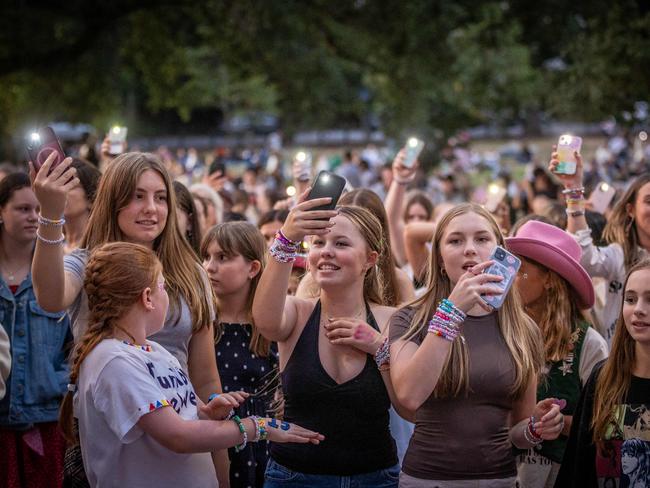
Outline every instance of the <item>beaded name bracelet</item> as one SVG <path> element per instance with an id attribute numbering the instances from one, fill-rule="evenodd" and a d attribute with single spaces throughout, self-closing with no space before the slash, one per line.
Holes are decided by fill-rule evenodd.
<path id="1" fill-rule="evenodd" d="M 376 363 L 379 370 L 382 371 L 389 369 L 390 365 L 390 352 L 389 339 L 387 336 L 382 342 L 380 346 L 377 350 L 374 357 Z"/>
<path id="2" fill-rule="evenodd" d="M 248 440 L 247 433 L 242 421 L 236 414 L 230 419 L 236 423 L 240 432 L 243 436 L 243 442 L 239 445 L 234 446 L 236 452 L 240 452 L 246 447 Z"/>
<path id="3" fill-rule="evenodd" d="M 455 306 L 451 301 L 446 298 L 441 301 L 442 302 L 438 305 L 442 305 L 444 311 L 447 311 L 458 317 L 463 322 L 466 318 L 466 314 Z"/>
<path id="4" fill-rule="evenodd" d="M 65 237 L 63 234 L 60 238 L 52 240 L 51 239 L 47 239 L 41 236 L 37 230 L 36 235 L 37 239 L 46 244 L 51 245 L 57 245 L 62 243 L 65 241 Z"/>
<path id="5" fill-rule="evenodd" d="M 252 418 L 256 427 L 256 434 L 254 440 L 254 442 L 260 441 L 264 441 L 268 439 L 268 431 L 266 428 L 266 419 L 257 416 L 253 416 Z"/>
<path id="6" fill-rule="evenodd" d="M 54 220 L 43 217 L 39 212 L 38 219 L 38 224 L 46 226 L 60 227 L 64 225 L 66 221 L 64 217 L 60 219 Z"/>

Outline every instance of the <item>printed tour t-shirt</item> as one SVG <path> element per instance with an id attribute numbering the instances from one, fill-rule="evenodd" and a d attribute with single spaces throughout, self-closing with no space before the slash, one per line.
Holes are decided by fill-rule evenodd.
<path id="1" fill-rule="evenodd" d="M 574 422 L 562 465 L 555 486 L 572 488 L 587 487 L 645 488 L 650 487 L 650 379 L 632 376 L 628 393 L 623 404 L 618 405 L 615 411 L 616 424 L 609 429 L 602 449 L 597 448 L 592 439 L 593 433 L 591 426 L 593 416 L 594 398 L 596 381 L 602 365 L 595 368 L 584 390 L 574 416 Z"/>
<path id="2" fill-rule="evenodd" d="M 210 453 L 178 454 L 164 447 L 138 427 L 137 422 L 142 416 L 160 408 L 172 408 L 185 420 L 198 420 L 197 397 L 187 375 L 183 372 L 177 359 L 157 343 L 149 341 L 143 346 L 132 345 L 116 339 L 105 339 L 94 348 L 81 365 L 77 392 L 74 399 L 74 412 L 79 421 L 79 432 L 85 471 L 92 487 L 142 487 L 167 486 L 218 487 Z"/>

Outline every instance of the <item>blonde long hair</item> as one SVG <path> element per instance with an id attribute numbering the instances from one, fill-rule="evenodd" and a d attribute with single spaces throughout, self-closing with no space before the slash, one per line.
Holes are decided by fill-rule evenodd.
<path id="1" fill-rule="evenodd" d="M 382 238 L 380 247 L 382 250 L 381 259 L 378 263 L 378 268 L 383 281 L 382 285 L 382 304 L 389 306 L 395 306 L 404 301 L 400 295 L 400 292 L 391 245 L 388 223 L 388 218 L 383 203 L 377 194 L 370 190 L 366 189 L 356 189 L 344 194 L 339 201 L 340 205 L 345 206 L 354 206 L 363 208 L 367 210 L 375 217 L 381 226 Z"/>
<path id="2" fill-rule="evenodd" d="M 541 336 L 538 328 L 524 312 L 519 295 L 515 289 L 511 289 L 498 313 L 498 323 L 515 367 L 515 379 L 511 390 L 513 397 L 518 398 L 522 396 L 532 380 L 536 378 L 544 365 Z M 433 246 L 427 266 L 427 289 L 423 295 L 408 305 L 415 309 L 415 315 L 409 328 L 403 337 L 404 341 L 416 336 L 424 337 L 427 332 L 428 323 L 440 300 L 449 296 L 452 290 L 452 284 L 447 274 L 442 272 L 442 259 L 440 253 L 440 245 L 446 228 L 453 219 L 463 214 L 474 213 L 488 222 L 499 246 L 505 247 L 504 239 L 493 217 L 481 206 L 469 202 L 454 207 L 443 216 L 436 228 L 432 242 Z M 459 337 L 454 341 L 433 393 L 436 398 L 452 397 L 467 393 L 469 389 L 469 360 L 467 346 Z"/>
<path id="3" fill-rule="evenodd" d="M 126 241 L 125 237 L 118 224 L 118 213 L 130 203 L 136 188 L 138 180 L 145 171 L 152 170 L 160 175 L 164 183 L 167 194 L 168 216 L 163 230 L 153 243 L 153 249 L 162 263 L 166 282 L 170 296 L 171 308 L 180 317 L 180 298 L 185 299 L 192 316 L 193 330 L 196 331 L 210 324 L 210 305 L 207 298 L 213 293 L 206 284 L 198 258 L 182 234 L 177 224 L 177 206 L 175 194 L 169 174 L 157 156 L 149 153 L 132 152 L 120 155 L 109 165 L 102 177 L 85 233 L 80 246 L 90 251 L 107 242 Z"/>
<path id="4" fill-rule="evenodd" d="M 615 205 L 610 216 L 603 232 L 603 237 L 608 244 L 617 243 L 622 247 L 624 255 L 624 260 L 625 268 L 628 269 L 641 259 L 641 255 L 639 251 L 640 242 L 636 223 L 631 216 L 628 215 L 627 204 L 635 206 L 639 191 L 644 186 L 650 182 L 650 173 L 645 173 L 635 179 L 622 197 Z"/>
<path id="5" fill-rule="evenodd" d="M 246 304 L 246 311 L 252 326 L 252 335 L 249 349 L 259 357 L 269 357 L 271 342 L 264 338 L 255 325 L 251 311 L 255 292 L 266 263 L 266 244 L 260 231 L 253 224 L 246 222 L 228 222 L 215 225 L 207 232 L 201 244 L 200 253 L 203 260 L 209 259 L 208 249 L 213 242 L 217 243 L 224 253 L 229 257 L 240 255 L 248 262 L 257 261 L 261 263 L 260 271 L 251 279 Z M 215 330 L 215 342 L 219 341 L 223 333 L 223 326 L 219 325 Z"/>
<path id="6" fill-rule="evenodd" d="M 596 444 L 602 448 L 605 440 L 610 429 L 618 430 L 618 422 L 616 416 L 616 407 L 624 402 L 630 387 L 633 368 L 636 360 L 635 341 L 627 329 L 622 312 L 624 304 L 622 304 L 616 325 L 609 357 L 600 371 L 595 388 L 592 419 L 593 439 Z M 623 290 L 627 287 L 630 276 L 637 271 L 650 269 L 650 259 L 645 259 L 632 267 L 627 274 Z"/>
<path id="7" fill-rule="evenodd" d="M 162 270 L 162 266 L 155 254 L 144 246 L 123 242 L 113 242 L 97 247 L 91 254 L 85 271 L 84 290 L 87 294 L 90 315 L 88 327 L 73 350 L 70 372 L 70 383 L 76 385 L 82 363 L 91 352 L 102 340 L 112 337 L 119 321 L 139 299 L 143 291 L 148 287 L 155 289 L 157 279 Z M 67 392 L 60 407 L 59 423 L 65 438 L 72 444 L 77 443 L 73 422 L 73 392 Z"/>
<path id="8" fill-rule="evenodd" d="M 526 258 L 535 265 L 545 269 L 548 273 L 548 287 L 546 291 L 546 302 L 538 325 L 543 337 L 546 362 L 556 362 L 566 357 L 570 351 L 570 340 L 572 332 L 580 321 L 587 321 L 581 313 L 573 297 L 571 288 L 567 281 L 558 274 L 533 260 Z"/>

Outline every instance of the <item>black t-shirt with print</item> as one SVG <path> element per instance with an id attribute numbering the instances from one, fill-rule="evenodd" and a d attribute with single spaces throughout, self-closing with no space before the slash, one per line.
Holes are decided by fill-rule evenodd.
<path id="1" fill-rule="evenodd" d="M 583 391 L 575 413 L 570 436 L 555 486 L 557 488 L 607 487 L 626 488 L 650 487 L 650 379 L 632 377 L 629 391 L 624 403 L 617 408 L 618 430 L 609 434 L 603 451 L 598 450 L 592 439 L 593 435 L 592 425 L 594 397 L 596 382 L 604 361 L 595 367 Z"/>

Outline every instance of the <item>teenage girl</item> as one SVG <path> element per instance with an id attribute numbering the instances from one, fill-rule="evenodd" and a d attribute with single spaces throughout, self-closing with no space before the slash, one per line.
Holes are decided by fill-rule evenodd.
<path id="1" fill-rule="evenodd" d="M 537 221 L 529 221 L 519 228 L 515 237 L 505 239 L 508 249 L 521 259 L 521 267 L 517 276 L 516 285 L 527 314 L 532 318 L 542 333 L 546 363 L 537 391 L 537 399 L 556 398 L 561 399 L 561 410 L 564 417 L 563 435 L 554 441 L 546 441 L 518 456 L 518 479 L 521 487 L 542 488 L 553 485 L 558 472 L 580 392 L 595 365 L 607 357 L 608 349 L 604 339 L 585 319 L 581 312 L 592 307 L 594 302 L 594 290 L 590 277 L 579 263 L 581 251 L 579 246 L 568 233 L 552 225 Z"/>
<path id="2" fill-rule="evenodd" d="M 169 301 L 161 264 L 153 251 L 141 245 L 117 242 L 99 246 L 92 252 L 86 267 L 84 289 L 89 299 L 89 324 L 76 346 L 72 362 L 69 391 L 62 406 L 61 423 L 67 436 L 73 440 L 72 409 L 78 421 L 80 441 L 86 473 L 91 486 L 171 486 L 216 487 L 218 483 L 209 451 L 234 446 L 241 450 L 250 442 L 268 438 L 276 442 L 320 442 L 322 436 L 302 428 L 268 418 L 231 416 L 227 410 L 240 402 L 241 396 L 225 394 L 213 399 L 207 406 L 199 399 L 187 375 L 176 358 L 156 342 L 146 339 L 164 327 Z"/>
<path id="3" fill-rule="evenodd" d="M 272 380 L 276 377 L 278 360 L 277 347 L 261 335 L 252 316 L 252 303 L 265 261 L 267 247 L 261 232 L 253 225 L 246 222 L 228 222 L 216 226 L 209 230 L 201 245 L 203 264 L 216 296 L 219 321 L 216 330 L 216 354 L 224 393 L 245 390 L 251 394 L 241 406 L 234 411 L 241 417 L 253 415 L 266 416 L 270 409 L 273 398 Z M 262 486 L 264 479 L 264 472 L 268 458 L 268 442 L 260 442 L 239 451 L 229 449 L 231 488 Z"/>
<path id="4" fill-rule="evenodd" d="M 574 415 L 574 419 L 563 462 L 555 486 L 559 488 L 594 488 L 604 486 L 627 486 L 637 488 L 650 486 L 650 260 L 645 259 L 631 268 L 624 283 L 623 302 L 616 325 L 609 358 L 595 368 L 584 389 Z"/>
<path id="5" fill-rule="evenodd" d="M 414 433 L 403 463 L 400 478 L 400 487 L 452 487 L 468 481 L 489 487 L 513 487 L 516 475 L 516 466 L 511 447 L 528 448 L 539 443 L 539 439 L 555 439 L 562 429 L 562 415 L 552 398 L 536 404 L 537 376 L 543 363 L 541 339 L 538 329 L 525 314 L 516 292 L 510 291 L 500 309 L 494 312 L 482 299 L 481 294 L 500 294 L 502 290 L 493 284 L 502 280 L 500 276 L 483 272 L 492 264 L 488 259 L 495 246 L 504 244 L 502 235 L 492 216 L 479 205 L 461 204 L 446 213 L 436 227 L 429 264 L 427 289 L 420 298 L 394 315 L 390 324 L 391 376 L 398 400 L 409 410 L 415 410 L 417 419 Z"/>
<path id="6" fill-rule="evenodd" d="M 347 486 L 382 488 L 396 487 L 399 469 L 393 440 L 389 431 L 389 413 L 391 388 L 384 351 L 387 345 L 381 336 L 395 308 L 382 306 L 381 280 L 377 275 L 385 268 L 380 264 L 388 253 L 378 220 L 367 209 L 351 206 L 329 211 L 311 209 L 330 200 L 326 198 L 305 201 L 306 192 L 291 211 L 269 252 L 271 256 L 260 280 L 253 304 L 253 317 L 258 328 L 267 339 L 278 342 L 281 374 L 285 404 L 285 420 L 301 422 L 324 434 L 328 441 L 313 449 L 307 446 L 286 449 L 280 445 L 272 445 L 264 487 Z M 292 264 L 300 249 L 300 243 L 307 234 L 312 236 L 308 257 L 310 272 L 320 291 L 316 298 L 304 299 L 286 295 Z"/>
<path id="7" fill-rule="evenodd" d="M 47 486 L 60 487 L 63 479 L 63 461 L 65 442 L 57 426 L 57 412 L 68 382 L 67 345 L 71 338 L 68 318 L 64 312 L 51 313 L 42 309 L 35 300 L 31 264 L 35 242 L 40 235 L 37 231 L 39 221 L 44 220 L 39 213 L 39 204 L 31 187 L 29 177 L 24 173 L 12 173 L 0 181 L 0 326 L 9 338 L 12 368 L 8 378 L 6 396 L 0 402 L 0 470 L 3 486 L 15 488 Z M 78 183 L 72 180 L 67 190 Z M 63 220 L 55 224 L 61 229 Z"/>
<path id="8" fill-rule="evenodd" d="M 596 311 L 598 320 L 606 329 L 605 338 L 610 346 L 622 299 L 623 282 L 627 271 L 640 260 L 649 256 L 650 246 L 650 173 L 645 173 L 635 179 L 615 206 L 604 230 L 603 237 L 609 245 L 601 247 L 595 246 L 585 216 L 585 204 L 583 180 L 583 167 L 581 155 L 575 152 L 577 167 L 575 175 L 556 174 L 555 170 L 559 162 L 557 151 L 553 153 L 548 167 L 560 179 L 565 188 L 563 192 L 567 205 L 567 231 L 573 234 L 582 248 L 582 256 L 581 263 L 592 277 L 603 277 L 608 283 L 604 307 Z"/>

